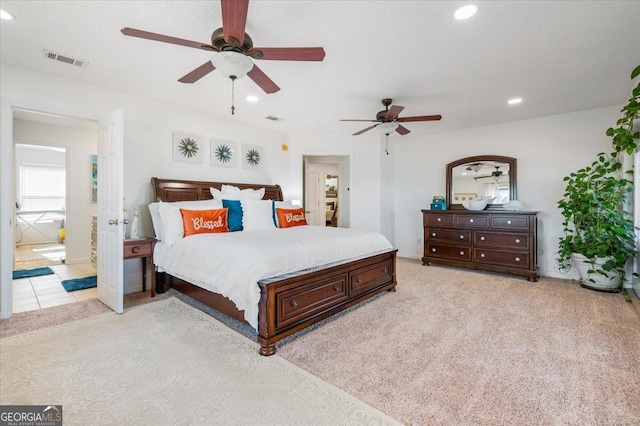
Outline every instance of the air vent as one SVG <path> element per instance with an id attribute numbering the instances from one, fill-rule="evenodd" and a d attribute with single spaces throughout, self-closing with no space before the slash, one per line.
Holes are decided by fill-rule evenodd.
<path id="1" fill-rule="evenodd" d="M 43 49 L 43 56 L 49 59 L 58 61 L 72 65 L 82 68 L 86 68 L 89 63 L 88 61 L 74 59 L 45 49 Z"/>
<path id="2" fill-rule="evenodd" d="M 266 120 L 275 121 L 281 121 L 284 119 L 273 116 L 268 116 L 264 118 L 268 119 Z"/>

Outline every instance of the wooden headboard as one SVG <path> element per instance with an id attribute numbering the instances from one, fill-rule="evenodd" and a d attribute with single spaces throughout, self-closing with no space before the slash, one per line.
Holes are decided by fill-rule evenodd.
<path id="1" fill-rule="evenodd" d="M 231 185 L 239 187 L 241 189 L 256 189 L 265 188 L 265 194 L 263 199 L 270 199 L 278 201 L 283 201 L 283 195 L 280 185 L 252 184 L 196 181 L 163 179 L 152 177 L 151 182 L 154 189 L 154 201 L 172 202 L 179 201 L 188 201 L 212 199 L 212 195 L 209 188 L 213 187 L 221 190 L 221 185 Z"/>

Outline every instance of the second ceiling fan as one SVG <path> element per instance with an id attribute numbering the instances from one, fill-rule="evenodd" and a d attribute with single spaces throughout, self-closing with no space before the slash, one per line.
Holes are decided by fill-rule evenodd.
<path id="1" fill-rule="evenodd" d="M 378 112 L 375 120 L 347 119 L 343 119 L 339 121 L 345 121 L 374 122 L 378 123 L 357 132 L 352 135 L 359 135 L 372 129 L 376 128 L 382 133 L 388 135 L 394 131 L 402 135 L 410 133 L 410 131 L 398 123 L 426 121 L 437 121 L 441 119 L 442 115 L 431 115 L 407 117 L 397 117 L 404 110 L 404 106 L 395 105 L 391 105 L 393 99 L 387 98 L 382 99 L 382 103 L 385 108 L 386 109 Z"/>
<path id="2" fill-rule="evenodd" d="M 222 16 L 222 27 L 215 30 L 211 37 L 211 44 L 178 38 L 131 28 L 124 28 L 120 31 L 125 35 L 215 52 L 213 58 L 182 77 L 178 81 L 184 83 L 194 83 L 216 69 L 233 81 L 246 75 L 254 81 L 265 93 L 270 94 L 281 90 L 252 60 L 319 61 L 324 59 L 325 53 L 323 47 L 283 48 L 261 47 L 254 47 L 252 39 L 245 32 L 249 0 L 221 0 Z"/>

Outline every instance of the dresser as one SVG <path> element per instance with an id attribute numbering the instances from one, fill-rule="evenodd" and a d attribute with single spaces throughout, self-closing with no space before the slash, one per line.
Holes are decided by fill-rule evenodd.
<path id="1" fill-rule="evenodd" d="M 512 274 L 526 277 L 530 281 L 537 281 L 538 274 L 537 257 L 537 212 L 445 210 L 447 211 L 423 210 L 424 245 L 423 264 L 428 265 L 432 263 L 481 270 Z"/>

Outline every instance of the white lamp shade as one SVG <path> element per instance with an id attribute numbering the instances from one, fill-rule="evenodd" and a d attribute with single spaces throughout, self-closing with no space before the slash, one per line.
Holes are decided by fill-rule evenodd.
<path id="1" fill-rule="evenodd" d="M 376 130 L 381 133 L 387 135 L 391 134 L 393 132 L 397 129 L 399 125 L 397 123 L 393 122 L 385 122 L 387 123 L 382 123 L 377 126 L 376 125 Z"/>
<path id="2" fill-rule="evenodd" d="M 237 79 L 244 77 L 253 67 L 254 65 L 250 58 L 241 53 L 230 51 L 224 51 L 213 54 L 211 61 L 215 68 L 223 75 L 228 78 L 233 76 Z"/>

